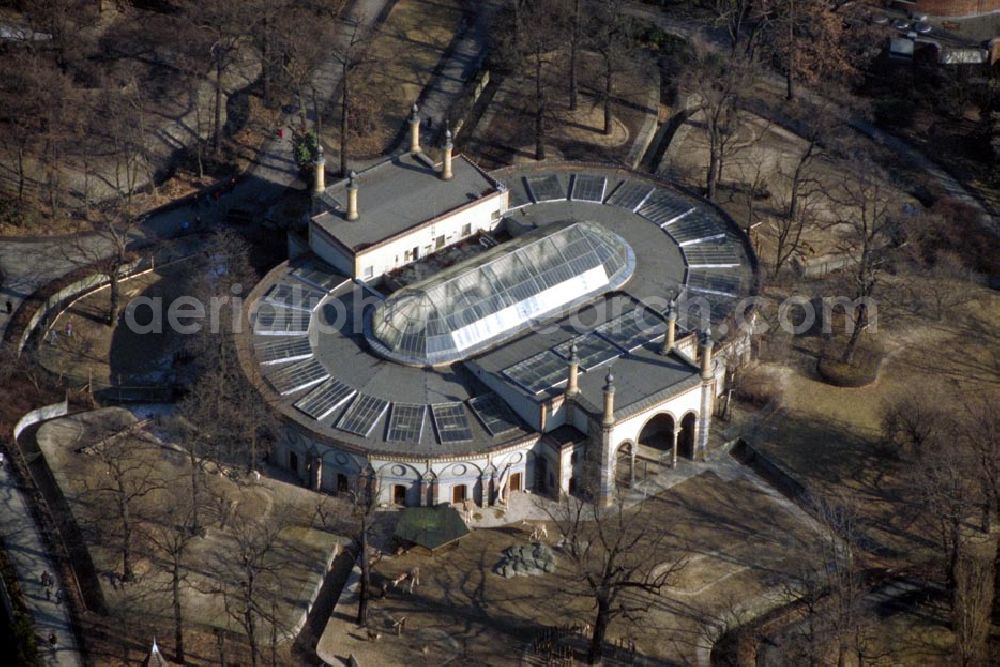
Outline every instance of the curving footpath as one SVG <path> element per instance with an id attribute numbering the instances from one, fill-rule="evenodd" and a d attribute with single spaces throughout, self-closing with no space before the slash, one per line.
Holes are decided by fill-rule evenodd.
<path id="1" fill-rule="evenodd" d="M 56 603 L 55 597 L 59 584 L 49 588 L 51 597 L 46 595 L 46 588 L 40 582 L 41 573 L 46 570 L 55 577 L 59 573 L 49 555 L 28 507 L 27 500 L 9 470 L 6 462 L 0 469 L 0 532 L 3 536 L 5 549 L 19 576 L 26 606 L 32 614 L 40 653 L 46 664 L 70 667 L 80 666 L 84 664 L 77 645 L 66 603 Z M 53 632 L 56 638 L 54 647 L 48 641 Z"/>

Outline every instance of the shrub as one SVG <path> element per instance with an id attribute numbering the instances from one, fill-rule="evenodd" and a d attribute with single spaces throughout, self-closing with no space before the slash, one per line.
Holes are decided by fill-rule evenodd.
<path id="1" fill-rule="evenodd" d="M 313 167 L 313 163 L 318 156 L 319 150 L 319 144 L 318 139 L 315 133 L 311 131 L 301 132 L 296 131 L 293 136 L 293 151 L 297 166 L 301 173 L 311 173 Z"/>

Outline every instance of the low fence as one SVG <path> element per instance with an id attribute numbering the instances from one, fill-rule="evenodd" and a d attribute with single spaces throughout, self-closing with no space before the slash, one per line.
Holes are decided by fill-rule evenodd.
<path id="1" fill-rule="evenodd" d="M 107 286 L 111 282 L 105 274 L 94 273 L 78 279 L 62 287 L 44 299 L 31 315 L 16 340 L 17 353 L 21 354 L 33 339 L 37 340 L 38 333 L 51 323 L 57 314 L 62 312 L 80 300 Z M 148 385 L 126 382 L 118 383 L 95 383 L 92 378 L 65 374 L 42 365 L 42 369 L 73 385 L 74 389 L 85 389 L 99 401 L 114 402 L 167 402 L 173 399 L 176 392 L 173 384 Z M 133 279 L 173 264 L 190 259 L 198 252 L 182 252 L 176 255 L 169 251 L 162 257 L 154 255 L 130 262 L 122 267 L 119 276 L 120 281 Z"/>
<path id="2" fill-rule="evenodd" d="M 39 422 L 68 414 L 69 410 L 68 400 L 64 400 L 60 402 L 40 407 L 25 414 L 16 424 L 13 431 L 15 442 L 27 428 Z"/>
<path id="3" fill-rule="evenodd" d="M 106 275 L 95 273 L 68 284 L 49 296 L 45 300 L 31 316 L 16 343 L 18 355 L 22 352 L 30 339 L 39 327 L 48 322 L 48 318 L 53 311 L 61 310 L 76 300 L 107 285 L 110 281 Z M 137 260 L 122 267 L 121 274 L 122 278 L 131 277 L 144 260 Z"/>

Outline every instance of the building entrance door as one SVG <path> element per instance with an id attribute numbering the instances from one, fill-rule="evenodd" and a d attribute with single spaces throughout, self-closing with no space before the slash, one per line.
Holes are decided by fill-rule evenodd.
<path id="1" fill-rule="evenodd" d="M 522 490 L 522 473 L 511 473 L 508 484 L 508 492 L 518 491 Z"/>

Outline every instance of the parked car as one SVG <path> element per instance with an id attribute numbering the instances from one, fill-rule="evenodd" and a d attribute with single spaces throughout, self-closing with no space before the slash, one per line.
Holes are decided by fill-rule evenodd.
<path id="1" fill-rule="evenodd" d="M 924 35 L 929 34 L 932 30 L 932 26 L 925 22 L 919 22 L 914 26 L 914 30 L 919 34 Z"/>
<path id="2" fill-rule="evenodd" d="M 893 21 L 892 26 L 895 29 L 901 31 L 906 31 L 910 26 L 910 22 L 903 19 L 897 19 Z"/>

